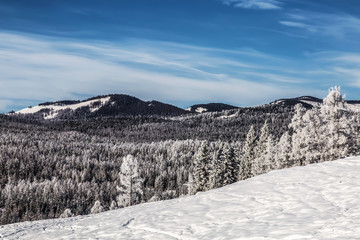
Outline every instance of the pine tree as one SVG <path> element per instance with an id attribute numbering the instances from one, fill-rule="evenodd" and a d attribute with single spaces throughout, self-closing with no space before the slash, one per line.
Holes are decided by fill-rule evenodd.
<path id="1" fill-rule="evenodd" d="M 265 162 L 264 164 L 266 154 L 267 144 L 270 135 L 268 125 L 266 120 L 265 122 L 262 128 L 261 128 L 259 140 L 256 142 L 255 153 L 251 170 L 252 176 L 256 176 L 264 173 L 265 169 Z"/>
<path id="2" fill-rule="evenodd" d="M 327 160 L 331 160 L 335 159 L 339 157 L 343 157 L 347 156 L 349 149 L 349 144 L 348 144 L 350 137 L 349 131 L 350 129 L 350 123 L 348 119 L 345 114 L 347 110 L 345 102 L 345 97 L 341 95 L 340 87 L 335 86 L 329 90 L 329 94 L 327 96 L 324 100 L 320 110 L 322 117 L 326 123 L 324 133 L 327 140 L 326 149 L 327 157 L 326 155 Z"/>
<path id="3" fill-rule="evenodd" d="M 103 212 L 104 210 L 100 202 L 100 201 L 97 200 L 97 202 L 96 200 L 92 208 L 91 209 L 91 214 L 94 214 Z"/>
<path id="4" fill-rule="evenodd" d="M 275 160 L 275 145 L 273 140 L 272 135 L 269 135 L 266 144 L 266 150 L 264 156 L 263 155 L 264 160 L 263 169 L 263 173 L 265 173 L 269 172 L 269 171 L 277 168 Z"/>
<path id="5" fill-rule="evenodd" d="M 291 161 L 293 166 L 298 166 L 303 165 L 303 163 L 305 159 L 304 153 L 305 143 L 305 138 L 306 138 L 305 134 L 303 130 L 305 128 L 305 124 L 303 120 L 303 117 L 306 111 L 306 110 L 301 104 L 297 104 L 296 106 L 295 104 L 295 113 L 293 117 L 289 126 L 293 134 L 292 135 L 292 146 Z"/>
<path id="6" fill-rule="evenodd" d="M 110 208 L 110 210 L 114 210 L 118 208 L 117 202 L 113 200 L 111 203 L 109 210 Z"/>
<path id="7" fill-rule="evenodd" d="M 270 133 L 269 132 L 269 128 L 266 120 L 265 122 L 261 129 L 260 134 L 259 141 L 258 139 L 257 145 L 255 149 L 255 157 L 258 158 L 263 156 L 266 151 L 267 146 L 267 142 L 269 138 Z"/>
<path id="8" fill-rule="evenodd" d="M 286 131 L 281 137 L 277 145 L 277 149 L 275 159 L 277 169 L 281 169 L 283 168 L 290 167 L 291 166 L 290 162 L 291 150 L 292 152 L 291 138 L 288 131 Z"/>
<path id="9" fill-rule="evenodd" d="M 191 195 L 196 193 L 195 187 L 194 178 L 192 173 L 189 173 L 188 178 L 188 182 L 185 184 L 184 184 L 187 188 L 188 195 Z"/>
<path id="10" fill-rule="evenodd" d="M 210 161 L 210 157 L 208 149 L 208 142 L 204 140 L 196 156 L 194 164 L 194 174 L 193 172 L 194 180 L 194 186 L 193 192 L 204 191 L 208 190 L 209 188 L 209 170 Z"/>
<path id="11" fill-rule="evenodd" d="M 139 199 L 143 193 L 143 180 L 140 176 L 139 172 L 139 168 L 137 160 L 134 156 L 130 155 L 125 156 L 122 161 L 121 169 L 119 174 L 120 178 L 120 187 L 117 189 L 121 192 L 118 196 L 118 205 L 123 207 L 132 205 L 139 201 Z"/>
<path id="12" fill-rule="evenodd" d="M 223 145 L 220 145 L 220 147 L 216 152 L 213 157 L 211 164 L 209 180 L 209 189 L 213 189 L 218 188 L 224 186 L 224 171 L 223 152 Z"/>
<path id="13" fill-rule="evenodd" d="M 255 157 L 256 138 L 255 131 L 253 126 L 251 126 L 246 138 L 246 141 L 242 152 L 243 152 L 239 168 L 239 180 L 243 180 L 252 177 L 252 164 Z"/>
<path id="14" fill-rule="evenodd" d="M 309 110 L 304 114 L 303 119 L 304 125 L 300 132 L 302 133 L 303 139 L 303 146 L 302 151 L 303 158 L 302 165 L 307 165 L 307 164 L 319 162 L 321 158 L 324 154 L 324 141 L 327 141 L 324 137 L 324 132 L 323 128 L 324 124 L 322 118 L 320 117 L 319 110 L 316 106 L 313 109 Z"/>
<path id="15" fill-rule="evenodd" d="M 235 155 L 234 150 L 230 145 L 229 143 L 225 143 L 223 146 L 222 154 L 221 159 L 222 157 L 223 169 L 223 186 L 236 182 L 238 178 L 238 163 L 237 163 Z"/>
<path id="16" fill-rule="evenodd" d="M 68 209 L 65 209 L 63 213 L 58 217 L 60 218 L 64 218 L 73 217 L 74 215 L 71 211 L 71 210 L 67 208 Z"/>

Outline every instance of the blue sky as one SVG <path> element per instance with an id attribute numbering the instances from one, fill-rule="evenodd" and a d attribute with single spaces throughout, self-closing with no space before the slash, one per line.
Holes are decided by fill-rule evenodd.
<path id="1" fill-rule="evenodd" d="M 340 84 L 348 99 L 360 99 L 360 2 L 356 0 L 196 0 L 64 0 L 60 1 L 40 0 L 0 0 L 0 112 L 6 112 L 48 101 L 71 99 L 83 99 L 100 94 L 121 93 L 136 96 L 144 100 L 159 100 L 185 108 L 195 103 L 223 102 L 239 106 L 248 106 L 262 104 L 280 98 L 311 95 L 323 98 L 331 86 Z"/>

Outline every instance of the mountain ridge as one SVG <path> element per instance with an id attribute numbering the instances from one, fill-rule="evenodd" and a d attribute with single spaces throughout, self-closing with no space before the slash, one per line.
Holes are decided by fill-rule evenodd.
<path id="1" fill-rule="evenodd" d="M 110 94 L 106 95 L 100 95 L 83 100 L 63 100 L 52 102 L 45 102 L 33 107 L 24 108 L 16 112 L 12 112 L 8 114 L 30 114 L 41 119 L 47 120 L 57 118 L 57 119 L 103 117 L 113 116 L 151 116 L 155 115 L 164 116 L 177 116 L 189 114 L 196 114 L 208 112 L 220 112 L 226 110 L 232 110 L 242 108 L 227 104 L 219 103 L 195 104 L 186 109 L 183 109 L 173 105 L 154 100 L 148 101 L 144 101 L 136 97 L 124 94 Z M 299 96 L 301 97 L 279 99 L 260 106 L 247 107 L 249 108 L 264 107 L 270 107 L 276 105 L 290 107 L 301 104 L 308 109 L 321 104 L 322 99 L 310 96 Z M 360 100 L 348 100 L 347 103 L 351 105 L 355 105 L 360 104 Z"/>

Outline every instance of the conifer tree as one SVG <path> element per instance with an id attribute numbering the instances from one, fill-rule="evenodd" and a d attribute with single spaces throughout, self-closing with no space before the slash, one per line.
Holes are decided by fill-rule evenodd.
<path id="1" fill-rule="evenodd" d="M 349 144 L 350 134 L 349 135 L 350 125 L 349 120 L 345 114 L 347 110 L 345 102 L 345 97 L 341 95 L 340 87 L 334 87 L 330 88 L 329 93 L 324 100 L 320 110 L 322 117 L 326 123 L 324 132 L 325 134 L 325 138 L 327 139 L 326 150 L 328 160 L 332 160 L 339 157 L 343 157 L 347 156 L 349 148 Z"/>
<path id="2" fill-rule="evenodd" d="M 291 136 L 290 136 L 288 131 L 286 131 L 281 137 L 277 145 L 277 149 L 275 157 L 276 166 L 278 166 L 275 168 L 280 169 L 285 168 L 291 166 L 290 159 L 292 149 L 291 140 Z"/>
<path id="3" fill-rule="evenodd" d="M 303 147 L 301 153 L 303 156 L 303 160 L 302 165 L 307 165 L 307 164 L 319 162 L 322 155 L 324 155 L 324 141 L 327 141 L 324 137 L 324 133 L 323 129 L 324 123 L 320 116 L 318 107 L 314 107 L 313 109 L 309 110 L 304 114 L 303 118 L 304 126 L 299 132 L 301 132 L 303 141 Z"/>
<path id="4" fill-rule="evenodd" d="M 275 161 L 275 145 L 273 140 L 272 135 L 269 135 L 266 144 L 266 150 L 264 156 L 263 155 L 264 160 L 263 169 L 263 173 L 265 173 L 269 172 L 269 171 L 277 168 L 277 164 Z"/>
<path id="5" fill-rule="evenodd" d="M 223 152 L 223 145 L 220 145 L 220 147 L 215 153 L 213 156 L 213 158 L 211 164 L 209 180 L 209 189 L 213 189 L 218 188 L 224 186 L 224 171 Z"/>
<path id="6" fill-rule="evenodd" d="M 238 178 L 238 170 L 239 166 L 236 160 L 234 150 L 230 145 L 229 143 L 225 143 L 223 146 L 222 157 L 221 155 L 223 166 L 223 186 L 236 182 Z"/>
<path id="7" fill-rule="evenodd" d="M 267 121 L 265 121 L 265 122 L 261 129 L 259 139 L 257 143 L 257 145 L 255 149 L 255 157 L 258 158 L 263 156 L 266 151 L 267 146 L 267 142 L 269 138 L 270 132 L 269 134 L 269 129 Z"/>
<path id="8" fill-rule="evenodd" d="M 266 120 L 265 122 L 261 129 L 260 134 L 259 140 L 256 143 L 255 152 L 253 162 L 251 168 L 252 176 L 256 176 L 264 173 L 265 165 L 265 159 L 267 147 L 267 143 L 269 138 L 269 130 L 268 125 Z"/>
<path id="9" fill-rule="evenodd" d="M 293 134 L 292 135 L 292 151 L 291 155 L 292 165 L 294 166 L 298 166 L 303 165 L 303 164 L 305 157 L 304 155 L 305 141 L 306 136 L 303 130 L 305 128 L 305 124 L 303 120 L 303 117 L 306 111 L 306 110 L 301 104 L 297 104 L 296 106 L 295 104 L 295 114 L 294 114 L 290 124 L 289 123 L 289 128 L 290 128 Z"/>
<path id="10" fill-rule="evenodd" d="M 68 209 L 65 209 L 63 213 L 58 217 L 60 218 L 64 218 L 73 217 L 74 215 L 71 211 L 71 210 L 67 208 Z"/>
<path id="11" fill-rule="evenodd" d="M 197 154 L 196 155 L 194 165 L 194 174 L 193 172 L 194 180 L 194 186 L 193 192 L 204 191 L 208 190 L 209 188 L 209 173 L 210 157 L 208 149 L 208 143 L 207 141 L 203 141 L 201 146 Z"/>
<path id="12" fill-rule="evenodd" d="M 255 157 L 256 138 L 255 131 L 253 125 L 252 125 L 249 130 L 247 135 L 245 144 L 243 148 L 243 152 L 242 157 L 240 162 L 239 173 L 239 180 L 243 180 L 252 177 L 252 164 Z"/>
<path id="13" fill-rule="evenodd" d="M 132 205 L 137 202 L 143 193 L 143 180 L 140 176 L 139 172 L 139 168 L 137 160 L 134 156 L 130 155 L 126 155 L 123 159 L 120 172 L 119 174 L 120 178 L 120 187 L 117 189 L 121 192 L 118 196 L 118 205 L 123 207 Z"/>
<path id="14" fill-rule="evenodd" d="M 114 210 L 118 208 L 116 201 L 113 200 L 111 203 L 109 210 L 110 208 L 110 210 Z"/>
<path id="15" fill-rule="evenodd" d="M 103 212 L 104 209 L 103 208 L 100 202 L 100 201 L 97 200 L 97 202 L 96 200 L 93 206 L 91 209 L 91 214 L 94 214 Z"/>

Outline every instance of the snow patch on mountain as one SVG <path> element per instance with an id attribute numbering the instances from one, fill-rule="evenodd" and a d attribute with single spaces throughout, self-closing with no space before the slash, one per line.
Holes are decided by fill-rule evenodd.
<path id="1" fill-rule="evenodd" d="M 201 107 L 199 107 L 195 109 L 195 112 L 202 113 L 208 111 L 208 109 Z"/>
<path id="2" fill-rule="evenodd" d="M 85 101 L 79 103 L 64 105 L 51 104 L 49 105 L 40 105 L 23 109 L 16 112 L 14 113 L 19 114 L 33 114 L 39 112 L 39 111 L 49 109 L 50 111 L 49 113 L 45 113 L 44 116 L 45 119 L 52 119 L 56 117 L 60 111 L 68 109 L 75 110 L 84 107 L 89 107 L 90 111 L 94 112 L 98 110 L 109 101 L 111 97 L 109 96 L 107 97 L 101 98 Z"/>
<path id="3" fill-rule="evenodd" d="M 9 239 L 145 239 L 359 239 L 360 233 L 360 157 L 352 157 L 340 160 L 274 171 L 218 189 L 187 197 L 166 201 L 148 203 L 98 214 L 71 218 L 19 223 L 8 225 L 0 226 L 0 238 Z"/>
<path id="4" fill-rule="evenodd" d="M 313 106 L 314 107 L 320 107 L 321 103 L 309 100 L 300 100 L 301 102 L 306 103 Z"/>

